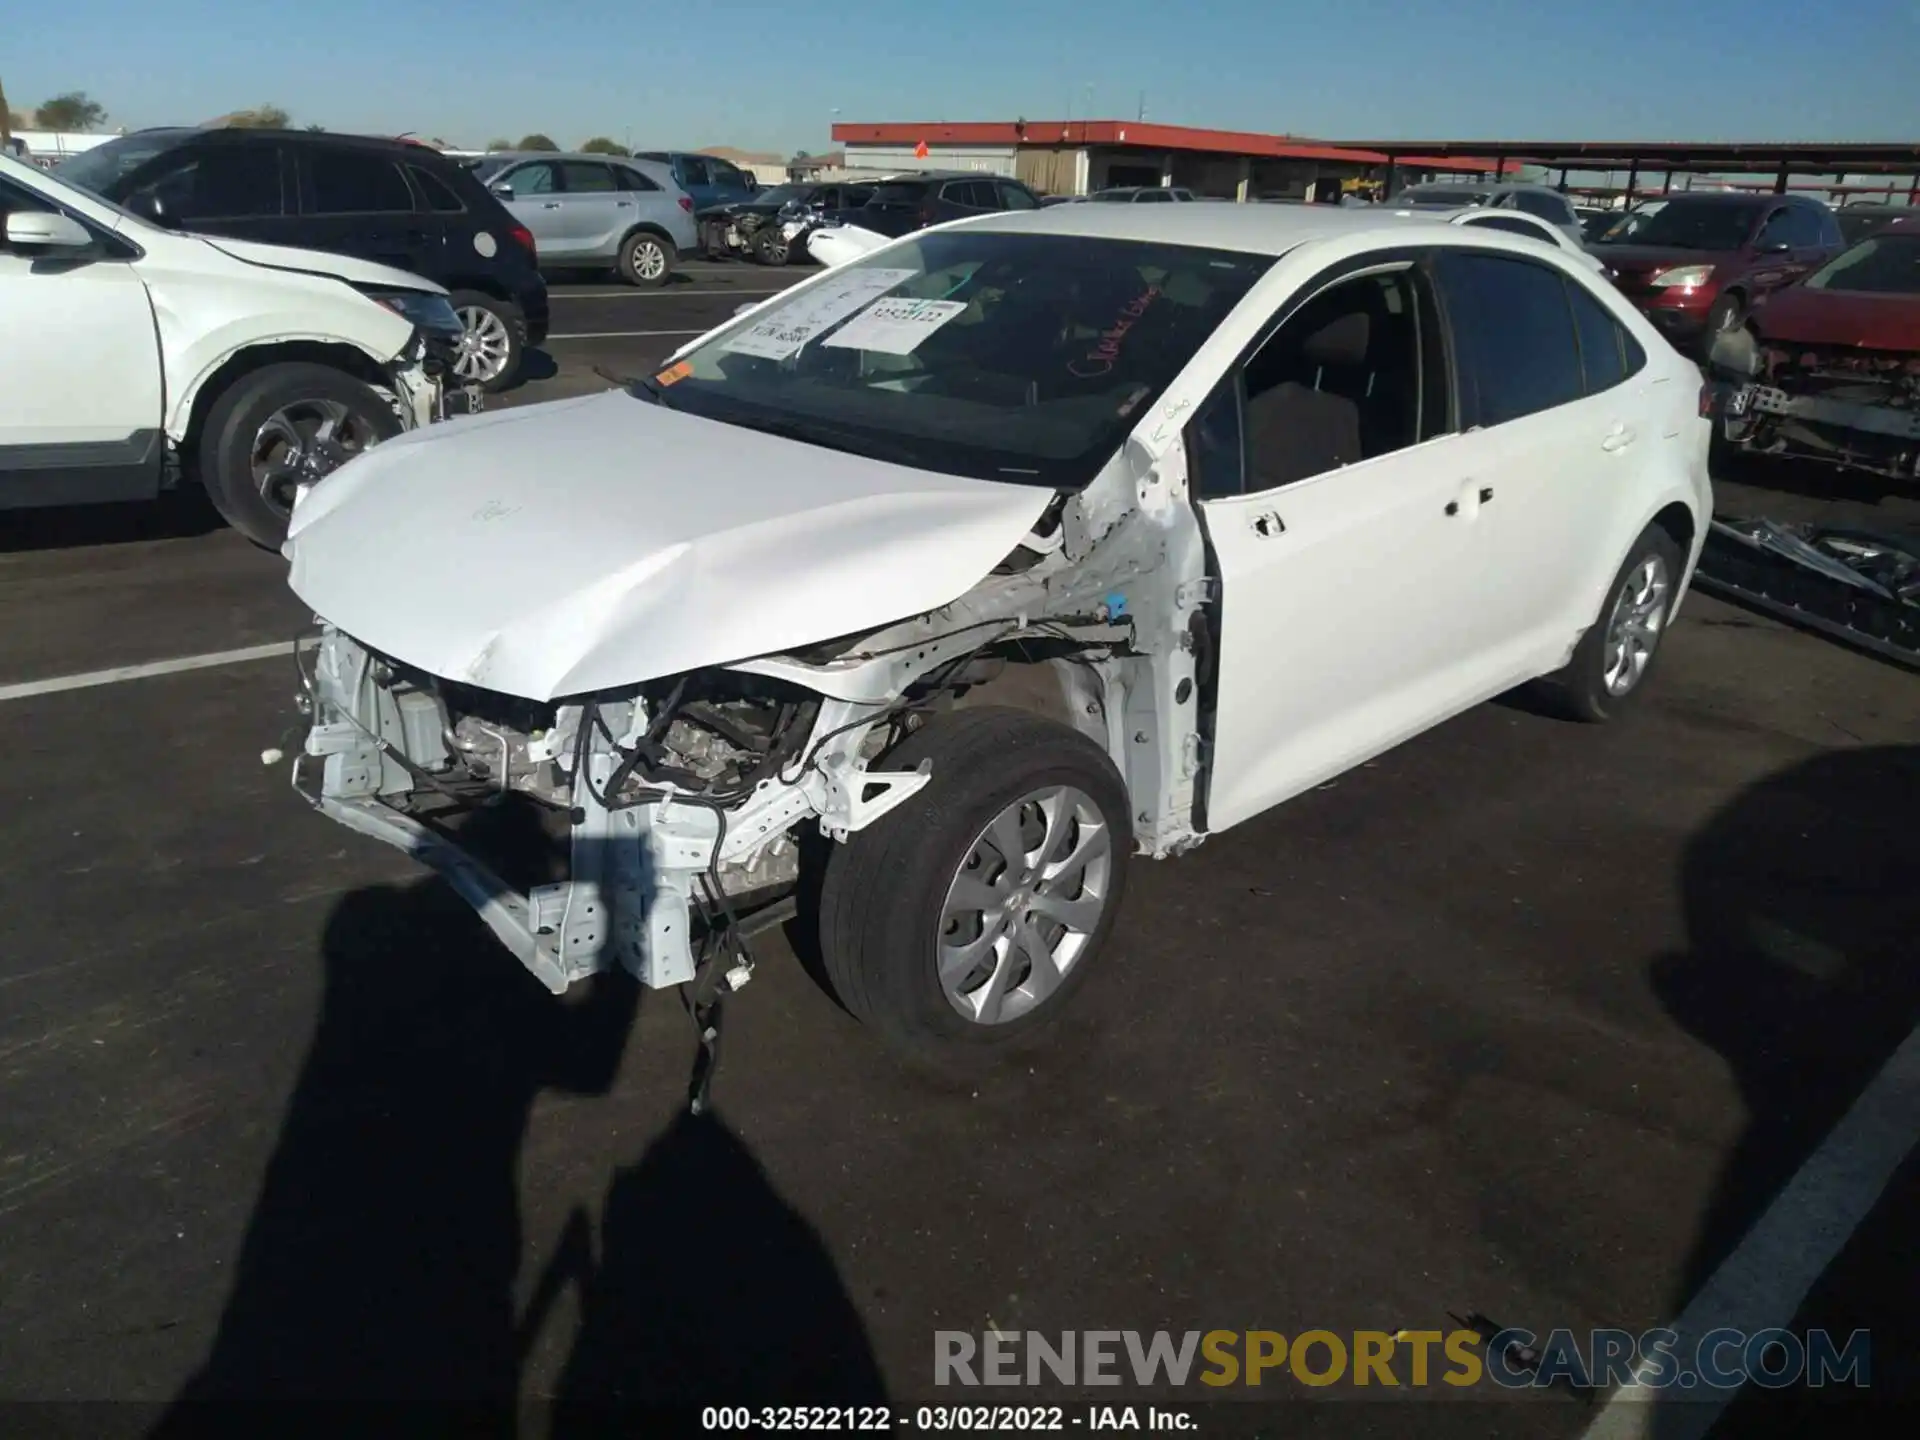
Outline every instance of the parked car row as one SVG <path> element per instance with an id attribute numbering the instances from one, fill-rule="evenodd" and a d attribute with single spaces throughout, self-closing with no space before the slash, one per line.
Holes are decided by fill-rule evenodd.
<path id="1" fill-rule="evenodd" d="M 0 509 L 148 499 L 173 486 L 197 484 L 233 527 L 262 545 L 278 546 L 300 491 L 376 444 L 445 416 L 449 373 L 463 332 L 445 289 L 414 273 L 348 256 L 236 238 L 182 233 L 7 156 L 0 159 L 0 407 Z M 166 188 L 168 200 L 195 205 L 206 195 L 189 175 Z"/>
<path id="2" fill-rule="evenodd" d="M 548 296 L 534 231 L 508 210 L 471 172 L 431 148 L 402 141 L 324 133 L 223 128 L 167 128 L 134 132 L 74 156 L 56 166 L 55 175 L 169 231 L 296 247 L 363 260 L 421 277 L 447 292 L 464 326 L 451 364 L 456 382 L 495 391 L 514 383 L 525 348 L 543 343 L 549 324 Z"/>

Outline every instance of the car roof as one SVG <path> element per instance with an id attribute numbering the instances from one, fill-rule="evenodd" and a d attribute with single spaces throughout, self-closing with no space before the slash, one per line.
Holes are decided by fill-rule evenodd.
<path id="1" fill-rule="evenodd" d="M 1390 214 L 1390 207 L 1281 206 L 1252 204 L 1123 207 L 1079 204 L 1006 212 L 961 222 L 969 227 L 1172 244 L 1278 256 L 1312 240 L 1370 232 L 1380 234 L 1384 243 L 1407 243 L 1401 220 Z M 1478 241 L 1505 235 L 1479 227 L 1458 227 Z"/>
<path id="2" fill-rule="evenodd" d="M 527 160 L 555 160 L 601 162 L 621 162 L 638 161 L 651 164 L 644 155 L 638 156 L 614 155 L 592 152 L 517 151 L 491 151 L 476 159 L 483 161 L 488 160 L 504 160 L 516 162 Z"/>

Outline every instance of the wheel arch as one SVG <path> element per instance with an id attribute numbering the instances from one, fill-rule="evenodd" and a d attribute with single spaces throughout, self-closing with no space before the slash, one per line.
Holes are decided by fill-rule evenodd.
<path id="1" fill-rule="evenodd" d="M 385 363 L 368 351 L 345 341 L 303 338 L 242 346 L 205 368 L 176 398 L 170 412 L 167 435 L 186 454 L 215 400 L 247 375 L 276 364 L 299 362 L 318 364 L 340 370 L 377 388 L 390 388 L 391 382 Z"/>

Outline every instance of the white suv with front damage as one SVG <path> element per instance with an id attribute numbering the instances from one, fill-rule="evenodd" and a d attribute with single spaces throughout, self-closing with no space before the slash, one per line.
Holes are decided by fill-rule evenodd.
<path id="1" fill-rule="evenodd" d="M 1173 856 L 1499 692 L 1542 678 L 1574 716 L 1603 720 L 1638 693 L 1689 581 L 1711 513 L 1699 376 L 1587 267 L 1532 242 L 1343 208 L 1066 206 L 932 227 L 820 275 L 702 337 L 631 389 L 523 408 L 393 440 L 314 487 L 294 512 L 291 585 L 325 623 L 305 679 L 312 726 L 295 780 L 329 816 L 432 864 L 554 992 L 613 965 L 711 1000 L 751 973 L 742 935 L 798 905 L 840 1001 L 894 1040 L 922 1048 L 996 1040 L 1043 1024 L 1101 962 L 1133 855 Z"/>

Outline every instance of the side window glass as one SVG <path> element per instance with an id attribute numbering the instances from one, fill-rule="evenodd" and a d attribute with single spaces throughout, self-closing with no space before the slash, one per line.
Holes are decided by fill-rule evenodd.
<path id="1" fill-rule="evenodd" d="M 1030 193 L 1022 186 L 1015 183 L 1003 182 L 1000 186 L 1005 208 L 1012 210 L 1023 210 L 1037 208 L 1037 203 Z"/>
<path id="2" fill-rule="evenodd" d="M 546 162 L 536 162 L 512 169 L 502 178 L 512 189 L 516 199 L 534 195 L 552 194 L 557 188 L 555 166 Z"/>
<path id="3" fill-rule="evenodd" d="M 143 188 L 158 196 L 170 215 L 184 223 L 279 216 L 283 214 L 279 148 L 247 146 L 217 151 L 203 150 Z"/>
<path id="4" fill-rule="evenodd" d="M 1419 298 L 1413 271 L 1409 268 L 1342 281 L 1305 302 L 1245 365 L 1243 372 L 1248 493 L 1268 490 L 1404 448 L 1421 438 L 1423 351 Z"/>
<path id="5" fill-rule="evenodd" d="M 1556 271 L 1516 258 L 1449 249 L 1440 252 L 1438 268 L 1460 368 L 1459 385 L 1467 422 L 1487 426 L 1505 423 L 1575 400 L 1584 392 L 1572 314 L 1562 278 Z"/>
<path id="6" fill-rule="evenodd" d="M 466 207 L 456 193 L 444 182 L 430 171 L 418 166 L 410 166 L 409 170 L 415 182 L 426 197 L 429 207 L 434 213 L 462 213 Z"/>
<path id="7" fill-rule="evenodd" d="M 379 155 L 314 147 L 306 157 L 314 214 L 411 213 L 415 207 L 412 193 L 398 165 Z"/>
<path id="8" fill-rule="evenodd" d="M 659 187 L 654 181 L 642 172 L 633 168 L 621 166 L 615 168 L 616 178 L 622 190 L 632 193 L 658 192 Z"/>
<path id="9" fill-rule="evenodd" d="M 1188 427 L 1186 438 L 1192 492 L 1201 500 L 1233 497 L 1245 492 L 1245 456 L 1242 425 L 1241 388 L 1237 375 L 1219 388 Z"/>
<path id="10" fill-rule="evenodd" d="M 561 166 L 562 188 L 568 193 L 613 193 L 617 188 L 610 167 L 604 164 L 589 162 L 563 162 Z"/>
<path id="11" fill-rule="evenodd" d="M 1567 281 L 1566 290 L 1572 307 L 1584 378 L 1584 391 L 1590 396 L 1620 384 L 1627 376 L 1624 343 L 1624 331 L 1602 305 L 1577 282 Z"/>
<path id="12" fill-rule="evenodd" d="M 1534 194 L 1530 192 L 1515 192 L 1514 203 L 1518 210 L 1551 223 L 1558 222 L 1563 218 L 1560 214 L 1558 204 L 1549 197 Z"/>
<path id="13" fill-rule="evenodd" d="M 710 183 L 708 166 L 701 158 L 692 156 L 680 156 L 675 163 L 675 170 L 682 186 L 705 185 Z"/>

